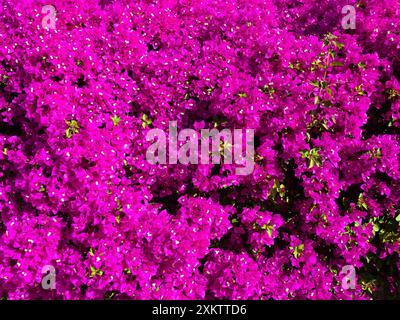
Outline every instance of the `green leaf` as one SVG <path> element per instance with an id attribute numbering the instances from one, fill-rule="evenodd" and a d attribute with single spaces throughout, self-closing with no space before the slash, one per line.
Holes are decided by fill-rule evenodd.
<path id="1" fill-rule="evenodd" d="M 263 88 L 259 88 L 259 92 L 260 91 L 265 94 L 269 94 L 270 98 L 273 98 L 274 92 L 275 94 L 275 89 L 273 87 L 266 85 L 264 85 Z"/>
<path id="2" fill-rule="evenodd" d="M 332 102 L 329 100 L 324 100 L 320 103 L 324 106 L 327 107 L 331 107 L 332 106 Z"/>
<path id="3" fill-rule="evenodd" d="M 312 168 L 315 165 L 319 166 L 318 167 L 322 166 L 322 158 L 319 154 L 319 152 L 320 148 L 314 148 L 310 150 L 302 150 L 300 151 L 302 158 L 307 158 L 309 162 L 308 163 L 308 168 Z"/>
<path id="4" fill-rule="evenodd" d="M 278 180 L 274 180 L 274 184 L 271 191 L 270 190 L 270 194 L 269 194 L 274 201 L 278 195 L 279 195 L 281 199 L 283 199 L 285 195 L 285 188 L 284 184 L 281 184 Z"/>
<path id="5" fill-rule="evenodd" d="M 100 276 L 101 276 L 105 273 L 103 271 L 92 266 L 90 266 L 91 273 L 90 276 L 92 278 L 97 275 Z"/>
<path id="6" fill-rule="evenodd" d="M 335 59 L 337 55 L 336 51 L 332 50 L 330 50 L 328 51 L 330 56 L 334 59 Z"/>
<path id="7" fill-rule="evenodd" d="M 400 235 L 395 231 L 393 231 L 381 230 L 380 235 L 381 238 L 384 243 L 389 242 L 389 243 L 393 243 L 397 241 L 400 241 Z"/>
<path id="8" fill-rule="evenodd" d="M 318 157 L 313 158 L 314 161 L 317 166 L 317 167 L 321 167 L 322 165 L 322 158 L 320 156 L 316 156 Z"/>
<path id="9" fill-rule="evenodd" d="M 297 259 L 304 251 L 304 244 L 301 244 L 299 245 L 295 247 L 294 246 L 293 253 L 294 257 Z"/>
<path id="10" fill-rule="evenodd" d="M 391 100 L 395 98 L 400 96 L 400 92 L 394 89 L 389 89 L 387 92 L 389 96 L 388 97 L 389 100 Z"/>
<path id="11" fill-rule="evenodd" d="M 356 90 L 357 94 L 362 96 L 366 95 L 366 92 L 367 91 L 363 90 L 363 85 L 362 84 L 355 87 L 355 92 Z"/>
<path id="12" fill-rule="evenodd" d="M 116 115 L 112 117 L 111 118 L 113 122 L 114 126 L 118 126 L 118 125 L 121 120 L 121 118 Z"/>
<path id="13" fill-rule="evenodd" d="M 358 207 L 367 211 L 368 210 L 368 206 L 363 197 L 363 195 L 364 194 L 360 193 L 358 198 L 357 205 Z"/>
<path id="14" fill-rule="evenodd" d="M 337 36 L 336 36 L 329 32 L 329 33 L 326 34 L 323 42 L 324 46 L 326 46 L 330 44 L 333 40 L 337 39 Z"/>
<path id="15" fill-rule="evenodd" d="M 132 273 L 132 271 L 128 268 L 126 268 L 122 271 L 126 274 L 131 275 Z"/>
<path id="16" fill-rule="evenodd" d="M 333 45 L 339 49 L 340 51 L 344 46 L 344 44 L 337 41 L 333 41 Z"/>
<path id="17" fill-rule="evenodd" d="M 142 127 L 145 128 L 151 124 L 152 122 L 152 120 L 145 114 L 143 114 L 141 118 L 142 122 Z"/>
<path id="18" fill-rule="evenodd" d="M 302 71 L 301 68 L 301 66 L 300 62 L 292 63 L 291 61 L 288 66 L 291 69 L 295 70 Z"/>
<path id="19" fill-rule="evenodd" d="M 72 137 L 72 135 L 79 133 L 79 128 L 80 128 L 76 120 L 72 120 L 68 121 L 65 121 L 68 127 L 67 128 L 65 134 L 68 139 Z"/>
<path id="20" fill-rule="evenodd" d="M 338 61 L 335 61 L 331 63 L 332 67 L 339 67 L 343 66 L 343 63 L 342 63 Z"/>
<path id="21" fill-rule="evenodd" d="M 105 295 L 105 300 L 112 300 L 116 293 L 117 292 L 112 291 L 114 292 L 107 292 Z"/>
<path id="22" fill-rule="evenodd" d="M 267 225 L 265 223 L 262 227 L 262 229 L 266 231 L 269 237 L 272 238 L 272 233 L 274 229 L 275 228 L 271 225 Z"/>
<path id="23" fill-rule="evenodd" d="M 397 222 L 400 222 L 400 213 L 395 219 Z"/>
<path id="24" fill-rule="evenodd" d="M 359 62 L 358 65 L 358 67 L 363 69 L 364 71 L 366 68 L 366 64 L 363 62 Z"/>
<path id="25" fill-rule="evenodd" d="M 96 274 L 96 268 L 92 266 L 90 266 L 91 273 L 90 276 L 92 279 Z"/>
<path id="26" fill-rule="evenodd" d="M 301 150 L 300 153 L 301 153 L 301 157 L 304 158 L 308 158 L 309 154 L 309 151 L 307 150 Z"/>
<path id="27" fill-rule="evenodd" d="M 375 147 L 371 150 L 373 151 L 369 151 L 370 156 L 371 160 L 373 158 L 379 159 L 382 158 L 382 149 L 380 148 L 375 148 Z"/>

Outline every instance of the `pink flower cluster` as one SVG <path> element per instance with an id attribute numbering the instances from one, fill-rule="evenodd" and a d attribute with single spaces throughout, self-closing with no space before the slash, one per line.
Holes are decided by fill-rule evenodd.
<path id="1" fill-rule="evenodd" d="M 345 299 L 400 298 L 400 35 L 399 2 L 394 0 L 249 0 L 147 0 L 143 1 L 113 0 L 0 0 L 0 297 L 4 299 Z M 146 161 L 146 134 L 152 127 L 167 130 L 169 121 L 177 121 L 179 128 L 255 129 L 254 171 L 249 175 L 236 175 L 234 165 L 153 165 Z M 356 8 L 356 29 L 343 30 L 341 7 L 350 4 Z M 42 267 L 48 265 L 55 266 L 57 288 L 47 291 L 42 285 Z M 357 279 L 355 288 L 343 288 L 343 266 L 355 266 Z M 47 21 L 41 7 L 51 4 L 56 10 L 55 28 L 43 28 Z"/>

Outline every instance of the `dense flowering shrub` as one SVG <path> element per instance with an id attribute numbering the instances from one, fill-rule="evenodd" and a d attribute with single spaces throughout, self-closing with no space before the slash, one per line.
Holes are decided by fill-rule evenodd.
<path id="1" fill-rule="evenodd" d="M 0 296 L 5 299 L 343 299 L 400 298 L 399 224 L 400 220 L 400 121 L 400 1 L 288 0 L 172 0 L 146 1 L 76 0 L 54 1 L 0 0 Z M 251 128 L 255 130 L 255 168 L 251 175 L 237 176 L 232 165 L 150 165 L 146 160 L 146 132 L 151 128 L 167 129 L 171 120 L 178 121 L 178 128 Z M 348 3 L 356 7 L 357 29 L 343 30 L 341 8 Z M 56 29 L 42 28 L 42 6 L 50 4 L 57 9 Z M 344 290 L 341 270 L 346 264 L 356 267 L 357 281 L 355 289 Z M 44 290 L 41 285 L 44 265 L 53 265 L 56 271 L 56 290 Z"/>

